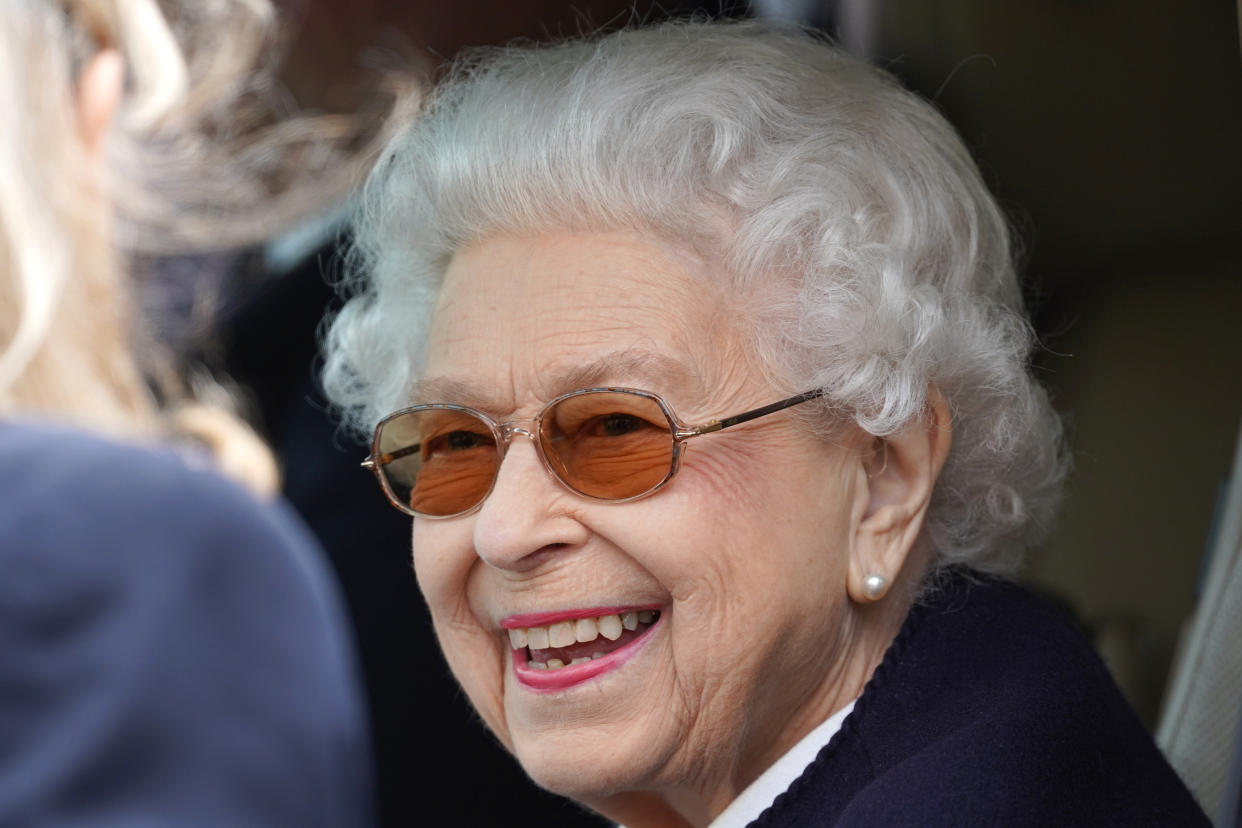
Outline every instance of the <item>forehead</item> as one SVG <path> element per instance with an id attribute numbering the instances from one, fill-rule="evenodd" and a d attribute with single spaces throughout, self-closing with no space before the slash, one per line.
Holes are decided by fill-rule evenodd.
<path id="1" fill-rule="evenodd" d="M 527 237 L 504 236 L 489 238 L 458 253 L 450 264 L 437 301 L 429 342 L 427 372 L 415 396 L 422 399 L 454 397 L 501 408 L 593 385 L 626 383 L 669 394 L 709 382 L 716 366 L 711 354 L 729 326 L 719 287 L 713 285 L 707 265 L 690 254 L 629 234 L 556 232 Z"/>

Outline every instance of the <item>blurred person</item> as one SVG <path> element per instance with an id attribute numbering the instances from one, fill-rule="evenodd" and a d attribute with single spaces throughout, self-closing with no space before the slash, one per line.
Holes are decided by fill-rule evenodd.
<path id="1" fill-rule="evenodd" d="M 346 175 L 324 174 L 305 188 L 286 174 L 299 165 L 330 170 L 349 127 L 339 121 L 265 119 L 264 81 L 250 70 L 269 37 L 273 16 L 265 0 L 161 3 L 150 0 L 0 0 L 0 107 L 7 115 L 0 139 L 0 534 L 0 824 L 365 825 L 373 818 L 370 739 L 338 595 L 312 539 L 283 504 L 256 499 L 276 489 L 275 465 L 260 441 L 231 413 L 221 388 L 180 379 L 140 318 L 130 273 L 137 255 L 255 242 L 349 187 Z"/>
<path id="2" fill-rule="evenodd" d="M 1071 621 L 1008 579 L 1052 522 L 1065 472 L 1060 422 L 1028 366 L 1032 346 L 1005 219 L 958 136 L 935 110 L 882 73 L 795 29 L 693 22 L 661 25 L 547 47 L 492 50 L 463 59 L 375 166 L 358 214 L 352 279 L 327 339 L 326 389 L 360 432 L 373 435 L 368 465 L 391 503 L 412 519 L 413 564 L 446 659 L 483 721 L 538 784 L 633 828 L 652 826 L 1207 825 L 1206 820 Z"/>

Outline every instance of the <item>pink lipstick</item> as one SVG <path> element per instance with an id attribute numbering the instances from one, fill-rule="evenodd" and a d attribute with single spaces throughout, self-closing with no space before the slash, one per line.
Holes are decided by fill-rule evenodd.
<path id="1" fill-rule="evenodd" d="M 508 633 L 515 677 L 523 685 L 535 691 L 552 692 L 565 690 L 620 667 L 636 654 L 650 637 L 650 632 L 659 625 L 663 614 L 658 607 L 609 607 L 517 615 L 504 619 L 500 624 Z"/>

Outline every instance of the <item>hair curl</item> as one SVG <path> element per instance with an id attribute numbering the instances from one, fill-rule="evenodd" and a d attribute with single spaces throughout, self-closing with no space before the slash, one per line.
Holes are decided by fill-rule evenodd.
<path id="1" fill-rule="evenodd" d="M 486 50 L 458 62 L 415 120 L 390 145 L 368 182 L 356 222 L 353 265 L 342 287 L 348 299 L 326 333 L 325 385 L 349 424 L 362 433 L 400 404 L 423 365 L 427 326 L 440 280 L 454 252 L 491 235 L 553 228 L 634 230 L 685 244 L 716 262 L 742 296 L 755 297 L 755 345 L 794 389 L 826 388 L 826 404 L 878 437 L 894 434 L 924 414 L 929 387 L 935 386 L 950 405 L 954 434 L 952 449 L 934 494 L 925 530 L 941 564 L 964 562 L 990 572 L 1010 572 L 1051 523 L 1065 471 L 1060 421 L 1027 366 L 1035 338 L 1024 316 L 1006 222 L 954 129 L 932 108 L 886 75 L 799 31 L 752 23 L 677 22 L 547 47 Z"/>

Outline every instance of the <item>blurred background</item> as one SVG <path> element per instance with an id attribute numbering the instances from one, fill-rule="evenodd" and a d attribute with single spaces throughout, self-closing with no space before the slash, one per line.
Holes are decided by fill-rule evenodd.
<path id="1" fill-rule="evenodd" d="M 1156 722 L 1180 634 L 1193 607 L 1232 461 L 1242 409 L 1242 87 L 1238 10 L 1233 0 L 1049 0 L 1033 3 L 960 0 L 777 0 L 715 4 L 464 0 L 451 4 L 380 0 L 286 0 L 281 4 L 288 41 L 283 76 L 291 109 L 364 112 L 387 72 L 413 73 L 426 82 L 463 47 L 551 39 L 689 13 L 780 18 L 824 29 L 846 48 L 891 72 L 932 101 L 958 126 L 1021 238 L 1028 305 L 1043 344 L 1034 364 L 1066 418 L 1075 467 L 1060 521 L 1045 547 L 1032 556 L 1024 578 L 1064 602 L 1091 632 L 1122 687 L 1150 727 Z M 162 291 L 166 334 L 182 352 L 234 377 L 247 390 L 255 419 L 283 458 L 288 495 L 327 547 L 350 603 L 373 712 L 384 824 L 601 824 L 566 802 L 538 793 L 477 723 L 439 656 L 409 565 L 409 520 L 390 508 L 358 462 L 367 450 L 336 434 L 314 380 L 316 325 L 334 300 L 327 281 L 338 267 L 334 242 L 339 213 L 257 252 L 164 266 L 169 285 L 188 270 L 224 274 L 186 294 Z M 208 337 L 202 308 L 224 328 Z"/>

